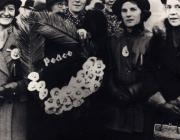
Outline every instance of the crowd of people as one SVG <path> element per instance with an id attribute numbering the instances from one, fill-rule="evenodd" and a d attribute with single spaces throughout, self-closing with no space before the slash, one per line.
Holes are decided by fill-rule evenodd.
<path id="1" fill-rule="evenodd" d="M 166 17 L 153 26 L 152 31 L 147 30 L 144 24 L 151 15 L 151 6 L 148 0 L 46 0 L 46 4 L 39 1 L 27 0 L 24 5 L 20 0 L 0 0 L 0 114 L 0 140 L 93 140 L 154 140 L 154 125 L 158 123 L 161 124 L 171 124 L 177 126 L 180 121 L 180 9 L 180 0 L 160 0 L 165 7 Z"/>

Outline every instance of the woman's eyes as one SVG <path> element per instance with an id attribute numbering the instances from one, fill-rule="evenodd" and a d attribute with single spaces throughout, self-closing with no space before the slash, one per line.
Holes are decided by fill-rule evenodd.
<path id="1" fill-rule="evenodd" d="M 166 9 L 171 9 L 171 6 L 170 5 L 166 5 Z"/>
<path id="2" fill-rule="evenodd" d="M 175 5 L 175 9 L 176 8 L 180 9 L 180 5 Z"/>
<path id="3" fill-rule="evenodd" d="M 138 9 L 134 8 L 130 8 L 131 11 L 136 11 Z"/>
<path id="4" fill-rule="evenodd" d="M 13 8 L 7 8 L 11 11 L 15 11 L 15 9 Z"/>
<path id="5" fill-rule="evenodd" d="M 6 8 L 11 11 L 15 11 L 15 7 L 13 6 L 7 6 Z"/>
<path id="6" fill-rule="evenodd" d="M 166 9 L 170 9 L 174 7 L 170 5 L 166 5 Z M 179 9 L 180 9 L 180 5 L 175 5 L 174 8 Z"/>
<path id="7" fill-rule="evenodd" d="M 127 9 L 121 9 L 121 12 L 127 12 Z"/>
<path id="8" fill-rule="evenodd" d="M 129 10 L 127 9 L 121 9 L 121 12 L 127 12 Z M 133 12 L 137 10 L 136 8 L 130 8 L 130 11 L 134 11 Z"/>

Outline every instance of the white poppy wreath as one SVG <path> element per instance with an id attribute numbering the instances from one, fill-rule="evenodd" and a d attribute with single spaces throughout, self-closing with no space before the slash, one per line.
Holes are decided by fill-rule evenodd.
<path id="1" fill-rule="evenodd" d="M 32 92 L 33 91 L 38 91 L 39 95 L 39 98 L 43 101 L 44 101 L 45 108 L 45 112 L 48 114 L 54 114 L 58 115 L 63 113 L 65 111 L 69 111 L 73 108 L 81 106 L 84 102 L 84 99 L 90 95 L 98 90 L 101 85 L 103 78 L 105 66 L 101 59 L 100 61 L 95 57 L 91 57 L 87 59 L 87 60 L 83 65 L 81 70 L 78 71 L 76 77 L 72 76 L 67 86 L 65 86 L 60 89 L 59 87 L 55 87 L 50 90 L 46 88 L 46 82 L 41 80 L 39 74 L 36 72 L 31 72 L 28 76 L 29 81 L 30 79 L 30 83 L 28 85 L 28 90 Z"/>

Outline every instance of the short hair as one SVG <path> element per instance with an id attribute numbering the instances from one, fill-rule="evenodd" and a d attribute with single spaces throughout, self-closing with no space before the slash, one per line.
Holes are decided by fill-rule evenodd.
<path id="1" fill-rule="evenodd" d="M 166 4 L 167 0 L 161 0 L 162 4 Z"/>
<path id="2" fill-rule="evenodd" d="M 141 21 L 145 22 L 149 18 L 151 14 L 150 8 L 150 4 L 148 0 L 116 0 L 114 4 L 113 5 L 112 9 L 115 15 L 116 13 L 117 17 L 121 19 L 122 20 L 121 14 L 121 10 L 122 6 L 125 2 L 131 2 L 137 4 L 137 5 L 141 10 L 142 11 L 141 14 L 142 12 L 141 18 L 142 16 Z"/>

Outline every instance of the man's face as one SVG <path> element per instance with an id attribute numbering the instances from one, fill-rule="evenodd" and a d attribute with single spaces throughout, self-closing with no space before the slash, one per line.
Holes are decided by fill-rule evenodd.
<path id="1" fill-rule="evenodd" d="M 51 11 L 54 13 L 59 13 L 57 12 L 63 13 L 67 8 L 67 3 L 64 1 L 60 2 L 58 2 L 52 5 L 51 7 Z"/>
<path id="2" fill-rule="evenodd" d="M 166 12 L 168 19 L 169 23 L 173 26 L 179 26 L 180 24 L 180 0 L 167 0 L 166 5 Z"/>
<path id="3" fill-rule="evenodd" d="M 68 0 L 68 6 L 69 10 L 71 13 L 75 13 L 76 14 L 80 12 L 84 9 L 86 4 L 86 0 Z"/>
<path id="4" fill-rule="evenodd" d="M 15 6 L 12 4 L 7 4 L 9 5 L 5 5 L 1 10 L 0 8 L 0 25 L 5 26 L 6 26 L 10 25 L 15 17 Z"/>
<path id="5" fill-rule="evenodd" d="M 139 24 L 141 19 L 141 10 L 137 5 L 137 4 L 130 2 L 126 2 L 122 5 L 121 12 L 122 19 L 126 27 L 134 27 L 134 26 Z"/>

